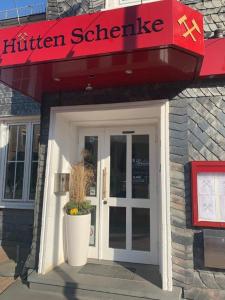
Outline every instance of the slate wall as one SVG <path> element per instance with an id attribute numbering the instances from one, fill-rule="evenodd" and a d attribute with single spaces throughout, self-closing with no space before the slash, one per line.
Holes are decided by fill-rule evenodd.
<path id="1" fill-rule="evenodd" d="M 212 270 L 204 267 L 204 258 L 203 235 L 202 228 L 193 228 L 192 223 L 191 212 L 190 161 L 201 160 L 225 160 L 225 80 L 218 81 L 208 81 L 193 85 L 180 93 L 170 101 L 170 142 L 171 180 L 171 212 L 172 234 L 173 264 L 173 282 L 175 286 L 179 286 L 184 288 L 184 297 L 187 299 L 203 299 L 207 300 L 216 299 L 225 299 L 225 273 L 221 270 Z"/>
<path id="2" fill-rule="evenodd" d="M 86 13 L 91 13 L 100 10 L 105 7 L 104 6 L 104 0 L 53 0 L 48 0 L 47 11 L 47 18 L 50 19 L 55 19 L 64 17 L 68 16 L 85 14 Z"/>
<path id="3" fill-rule="evenodd" d="M 21 94 L 21 93 L 15 91 L 1 83 L 0 84 L 0 117 L 7 116 L 7 117 L 20 116 L 26 116 L 39 115 L 40 113 L 40 104 L 34 101 L 30 98 Z"/>

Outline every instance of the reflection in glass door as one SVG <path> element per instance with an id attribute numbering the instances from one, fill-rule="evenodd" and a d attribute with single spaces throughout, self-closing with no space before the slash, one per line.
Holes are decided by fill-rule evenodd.
<path id="1" fill-rule="evenodd" d="M 85 164 L 90 167 L 94 170 L 94 179 L 88 191 L 86 196 L 87 200 L 91 201 L 93 208 L 91 215 L 91 225 L 89 245 L 90 245 L 89 250 L 89 258 L 99 258 L 99 227 L 100 205 L 100 191 L 101 169 L 101 158 L 102 140 L 103 140 L 102 136 L 103 130 L 101 129 L 87 129 L 81 128 L 79 131 L 79 155 L 80 159 L 84 159 Z"/>

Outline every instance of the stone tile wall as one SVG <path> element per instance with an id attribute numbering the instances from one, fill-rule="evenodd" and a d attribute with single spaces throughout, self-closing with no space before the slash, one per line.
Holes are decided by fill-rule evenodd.
<path id="1" fill-rule="evenodd" d="M 40 104 L 34 101 L 29 97 L 25 96 L 18 92 L 13 90 L 7 86 L 1 83 L 0 84 L 0 117 L 5 116 L 26 116 L 39 115 L 40 113 Z"/>
<path id="2" fill-rule="evenodd" d="M 204 267 L 204 258 L 203 235 L 202 228 L 192 228 L 191 205 L 190 165 L 190 161 L 201 160 L 225 160 L 225 80 L 221 81 L 211 81 L 203 82 L 199 85 L 193 85 L 180 93 L 175 98 L 170 101 L 170 138 L 171 182 L 171 211 L 172 233 L 173 263 L 173 279 L 174 285 L 184 287 L 184 295 L 186 299 L 225 299 L 225 273 L 221 270 L 212 270 Z"/>

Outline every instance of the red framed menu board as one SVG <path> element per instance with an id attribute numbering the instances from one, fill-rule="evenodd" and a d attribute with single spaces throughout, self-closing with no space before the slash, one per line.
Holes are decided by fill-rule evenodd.
<path id="1" fill-rule="evenodd" d="M 221 227 L 225 228 L 225 161 L 195 161 L 191 163 L 192 195 L 192 205 L 193 221 L 193 225 L 197 226 L 206 227 Z"/>

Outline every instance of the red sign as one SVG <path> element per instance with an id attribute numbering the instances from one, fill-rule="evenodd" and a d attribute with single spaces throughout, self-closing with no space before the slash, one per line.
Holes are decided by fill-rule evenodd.
<path id="1" fill-rule="evenodd" d="M 203 27 L 203 19 L 201 14 L 175 0 L 166 0 L 89 14 L 61 19 L 23 25 L 0 30 L 0 80 L 11 87 L 40 101 L 43 93 L 49 93 L 76 90 L 83 90 L 90 85 L 94 88 L 101 88 L 133 85 L 151 83 L 170 82 L 180 80 L 193 80 L 199 73 L 204 52 Z"/>
<path id="2" fill-rule="evenodd" d="M 161 47 L 167 45 L 172 45 L 183 48 L 200 55 L 204 54 L 203 27 L 203 23 L 201 14 L 182 4 L 174 0 L 170 1 L 161 1 L 119 9 L 103 11 L 97 13 L 31 24 L 24 25 L 0 30 L 0 66 L 4 67 L 8 66 L 26 64 L 34 64 L 42 62 L 57 60 L 68 60 L 86 57 L 102 55 L 150 48 Z"/>
<path id="3" fill-rule="evenodd" d="M 201 77 L 211 76 L 212 77 L 214 76 L 225 75 L 225 38 L 216 38 L 214 39 L 210 39 L 205 41 L 205 56 L 203 62 L 203 63 L 200 74 Z"/>

